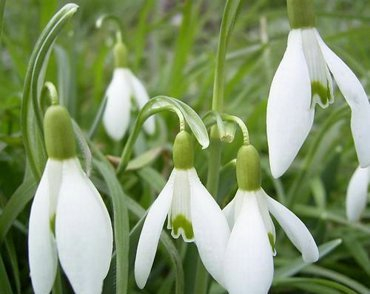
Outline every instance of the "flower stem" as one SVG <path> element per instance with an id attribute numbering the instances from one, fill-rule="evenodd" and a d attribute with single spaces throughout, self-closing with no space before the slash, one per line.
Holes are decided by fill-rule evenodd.
<path id="1" fill-rule="evenodd" d="M 240 0 L 228 0 L 226 3 L 221 24 L 217 54 L 215 73 L 213 91 L 212 106 L 212 110 L 222 113 L 224 97 L 224 87 L 225 65 L 226 53 L 230 35 L 236 18 L 240 3 Z M 221 157 L 221 151 L 222 147 L 217 126 L 217 124 L 211 128 L 210 138 L 209 155 L 207 182 L 207 190 L 216 198 L 217 198 Z M 205 269 L 200 260 L 198 260 L 197 271 L 197 277 L 194 290 L 194 293 L 203 294 L 207 293 L 208 287 L 208 274 Z"/>

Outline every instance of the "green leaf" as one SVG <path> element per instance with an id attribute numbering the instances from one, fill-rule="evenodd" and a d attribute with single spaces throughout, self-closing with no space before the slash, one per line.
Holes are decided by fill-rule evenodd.
<path id="1" fill-rule="evenodd" d="M 30 171 L 26 171 L 25 177 L 22 183 L 10 198 L 3 210 L 0 216 L 0 245 L 4 240 L 6 235 L 12 225 L 15 221 L 18 216 L 23 210 L 27 204 L 33 197 L 35 193 L 37 187 L 37 183 L 32 176 Z M 28 168 L 25 169 L 28 170 Z"/>
<path id="2" fill-rule="evenodd" d="M 18 257 L 17 255 L 15 246 L 14 241 L 11 234 L 10 233 L 5 241 L 4 241 L 7 253 L 12 271 L 12 275 L 15 282 L 15 286 L 17 290 L 16 293 L 21 293 L 20 275 L 18 263 Z"/>
<path id="3" fill-rule="evenodd" d="M 2 256 L 0 254 L 0 293 L 5 294 L 11 294 L 13 293 L 12 290 L 8 276 Z"/>
<path id="4" fill-rule="evenodd" d="M 124 193 L 112 167 L 107 160 L 103 161 L 95 161 L 95 164 L 107 185 L 112 199 L 114 219 L 114 235 L 116 255 L 116 294 L 122 294 L 127 293 L 128 275 L 129 242 L 129 225 L 128 212 Z"/>
<path id="5" fill-rule="evenodd" d="M 311 278 L 286 278 L 281 280 L 274 283 L 274 285 L 294 287 L 304 290 L 308 291 L 310 293 L 320 293 L 318 294 L 326 293 L 324 294 L 337 293 L 356 294 L 356 292 L 345 286 L 336 282 L 328 280 L 323 279 Z"/>
<path id="6" fill-rule="evenodd" d="M 142 168 L 148 165 L 158 157 L 160 153 L 161 153 L 166 149 L 162 147 L 156 147 L 146 152 L 131 160 L 128 164 L 126 170 L 137 170 Z"/>
<path id="7" fill-rule="evenodd" d="M 78 7 L 76 4 L 67 4 L 55 14 L 41 34 L 33 50 L 28 66 L 24 86 L 23 96 L 21 108 L 21 125 L 24 143 L 31 169 L 37 180 L 41 177 L 42 172 L 46 159 L 46 153 L 43 138 L 42 113 L 39 105 L 40 85 L 43 85 L 43 80 L 49 54 L 55 40 L 60 33 L 62 29 L 69 20 L 75 13 Z"/>
<path id="8" fill-rule="evenodd" d="M 301 271 L 301 270 L 309 265 L 303 261 L 301 257 L 295 259 L 287 265 L 279 268 L 276 271 L 275 269 L 274 280 L 278 281 L 281 279 L 286 278 L 292 276 Z M 321 259 L 332 251 L 343 242 L 342 241 L 341 239 L 335 239 L 337 240 L 330 241 L 319 246 L 319 259 Z"/>

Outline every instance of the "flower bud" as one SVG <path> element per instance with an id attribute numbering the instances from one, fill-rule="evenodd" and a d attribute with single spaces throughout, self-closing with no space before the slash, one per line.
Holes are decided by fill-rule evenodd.
<path id="1" fill-rule="evenodd" d="M 194 158 L 193 149 L 192 139 L 189 133 L 185 131 L 181 131 L 176 136 L 173 148 L 173 159 L 175 168 L 183 170 L 185 170 L 189 169 L 193 167 Z"/>
<path id="2" fill-rule="evenodd" d="M 74 134 L 71 119 L 65 107 L 58 105 L 51 105 L 47 110 L 44 117 L 44 132 L 46 148 L 49 159 L 50 158 L 61 160 L 72 158 L 76 156 L 76 150 Z"/>
<path id="3" fill-rule="evenodd" d="M 254 191 L 260 189 L 261 185 L 261 174 L 260 159 L 257 150 L 251 145 L 243 145 L 239 150 L 237 155 L 236 166 L 236 170 L 237 180 L 239 188 L 245 191 Z"/>
<path id="4" fill-rule="evenodd" d="M 315 17 L 313 4 L 313 0 L 287 0 L 287 6 L 288 16 L 291 28 L 294 29 L 312 27 L 316 26 L 315 25 Z"/>

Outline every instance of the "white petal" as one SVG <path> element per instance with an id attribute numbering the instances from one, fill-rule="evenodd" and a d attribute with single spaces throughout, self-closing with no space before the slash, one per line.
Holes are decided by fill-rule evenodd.
<path id="1" fill-rule="evenodd" d="M 347 218 L 351 221 L 358 221 L 366 205 L 369 180 L 369 168 L 364 168 L 358 167 L 352 177 L 351 177 L 347 191 L 346 200 L 346 210 Z"/>
<path id="2" fill-rule="evenodd" d="M 34 198 L 31 209 L 29 224 L 28 249 L 30 273 L 33 289 L 36 294 L 45 294 L 50 293 L 54 283 L 57 267 L 57 254 L 55 240 L 51 228 L 55 211 L 54 202 L 50 198 L 57 198 L 57 195 L 50 195 L 54 192 L 59 192 L 50 186 L 59 187 L 58 181 L 62 170 L 62 166 L 61 162 L 49 159 L 47 163 L 42 177 Z"/>
<path id="3" fill-rule="evenodd" d="M 128 69 L 122 68 L 116 68 L 114 71 L 112 80 L 106 91 L 107 101 L 103 117 L 103 123 L 108 134 L 111 138 L 117 141 L 122 139 L 129 126 L 130 119 L 131 101 L 132 90 L 130 80 L 130 73 Z"/>
<path id="4" fill-rule="evenodd" d="M 272 250 L 273 255 L 276 255 L 275 247 L 275 243 L 276 237 L 275 227 L 270 216 L 266 201 L 266 197 L 267 195 L 263 189 L 260 189 L 256 194 L 256 196 L 259 208 L 260 213 L 265 225 L 266 230 L 268 234 L 269 239 Z"/>
<path id="5" fill-rule="evenodd" d="M 157 198 L 150 207 L 143 226 L 139 240 L 137 249 L 134 269 L 135 279 L 139 288 L 144 288 L 148 278 L 154 259 L 162 228 L 171 204 L 173 193 L 174 178 L 177 172 L 174 169 L 167 183 Z"/>
<path id="6" fill-rule="evenodd" d="M 318 103 L 321 107 L 325 108 L 334 101 L 333 97 L 332 84 L 332 78 L 326 64 L 322 53 L 318 43 L 316 35 L 317 31 L 315 28 L 309 28 L 305 29 L 302 29 L 302 39 L 303 49 L 307 64 L 309 72 L 311 83 L 311 91 L 313 103 Z"/>
<path id="7" fill-rule="evenodd" d="M 172 237 L 177 239 L 181 236 L 185 242 L 193 242 L 194 238 L 191 215 L 190 198 L 190 187 L 189 174 L 188 170 L 182 170 L 176 169 L 176 174 L 174 178 L 174 182 L 173 195 L 171 206 L 169 213 L 168 223 L 167 228 L 171 229 L 171 233 Z"/>
<path id="8" fill-rule="evenodd" d="M 207 270 L 213 277 L 217 281 L 223 286 L 223 264 L 224 256 L 230 233 L 228 224 L 220 208 L 214 199 L 200 181 L 194 168 L 188 171 L 189 173 L 191 192 L 191 214 L 195 241 L 201 258 L 204 265 Z"/>
<path id="9" fill-rule="evenodd" d="M 226 287 L 230 294 L 240 294 L 247 293 L 260 294 L 267 293 L 272 282 L 273 274 L 273 258 L 271 253 L 271 249 L 266 232 L 263 221 L 259 212 L 258 204 L 254 193 L 249 193 L 245 192 L 243 205 L 241 211 L 232 231 L 230 237 L 225 254 L 224 271 L 224 279 Z"/>
<path id="10" fill-rule="evenodd" d="M 361 166 L 365 167 L 370 165 L 370 105 L 366 94 L 363 87 L 358 79 L 348 66 L 325 44 L 317 32 L 317 37 L 326 62 L 336 81 L 341 92 L 352 110 L 351 127 L 357 153 Z"/>
<path id="11" fill-rule="evenodd" d="M 235 219 L 235 212 L 234 214 L 235 206 L 235 196 L 234 199 L 233 199 L 224 207 L 222 211 L 228 223 L 230 230 L 233 228 Z"/>
<path id="12" fill-rule="evenodd" d="M 314 115 L 314 110 L 311 106 L 311 88 L 308 70 L 303 51 L 301 34 L 300 30 L 292 30 L 289 35 L 287 49 L 274 77 L 270 90 L 267 108 L 267 133 L 269 150 L 270 164 L 272 175 L 276 178 L 280 177 L 288 168 L 293 161 L 312 127 Z"/>
<path id="13" fill-rule="evenodd" d="M 234 224 L 240 213 L 242 204 L 243 203 L 244 193 L 242 190 L 238 190 L 236 194 L 226 207 L 222 210 L 224 215 L 225 216 L 231 231 L 234 225 Z"/>
<path id="14" fill-rule="evenodd" d="M 318 249 L 314 240 L 311 234 L 307 228 L 301 220 L 292 212 L 284 206 L 275 200 L 270 197 L 266 195 L 267 204 L 270 211 L 281 226 L 284 230 L 288 237 L 294 245 L 301 253 L 304 261 L 308 263 L 314 262 L 318 260 L 319 256 Z"/>
<path id="15" fill-rule="evenodd" d="M 101 293 L 104 279 L 108 272 L 110 264 L 113 244 L 113 236 L 110 218 L 101 196 L 87 176 L 83 172 L 78 160 L 75 158 L 69 160 L 65 160 L 63 164 L 63 173 L 56 215 L 56 236 L 58 253 L 60 262 L 63 269 L 70 282 L 75 293 L 79 294 L 86 293 L 92 294 L 97 293 Z"/>
<path id="16" fill-rule="evenodd" d="M 135 98 L 140 109 L 149 101 L 149 97 L 147 92 L 141 81 L 130 71 L 130 78 L 132 86 L 134 98 Z M 147 133 L 151 135 L 155 132 L 155 121 L 153 115 L 146 120 L 144 124 L 144 128 Z"/>

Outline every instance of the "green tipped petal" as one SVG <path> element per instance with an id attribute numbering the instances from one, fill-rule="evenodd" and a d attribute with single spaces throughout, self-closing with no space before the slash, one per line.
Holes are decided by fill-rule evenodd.
<path id="1" fill-rule="evenodd" d="M 292 29 L 305 28 L 310 27 L 314 27 L 315 25 L 315 16 L 314 12 L 313 1 L 311 0 L 287 0 L 287 8 L 290 25 Z"/>
<path id="2" fill-rule="evenodd" d="M 58 105 L 51 105 L 47 110 L 45 114 L 44 121 L 44 128 L 46 149 L 49 157 L 54 159 L 61 160 L 72 158 L 76 156 L 76 150 L 74 134 L 72 126 L 71 119 L 65 107 Z"/>
<path id="3" fill-rule="evenodd" d="M 319 101 L 315 101 L 313 102 L 318 102 L 322 107 L 326 107 L 331 103 L 332 99 L 331 91 L 330 90 L 329 85 L 323 85 L 321 82 L 317 81 L 312 81 L 311 84 L 311 89 L 312 97 L 315 97 L 315 95 L 318 97 Z"/>
<path id="4" fill-rule="evenodd" d="M 236 163 L 236 168 L 237 180 L 239 188 L 245 191 L 254 191 L 260 189 L 261 185 L 261 172 L 260 161 L 258 153 L 256 149 L 251 145 L 243 145 L 238 152 Z"/>
<path id="5" fill-rule="evenodd" d="M 193 149 L 192 139 L 189 133 L 185 131 L 182 131 L 176 136 L 173 148 L 173 157 L 174 165 L 176 169 L 185 170 L 187 170 L 193 167 L 194 158 Z"/>
<path id="6" fill-rule="evenodd" d="M 194 234 L 192 225 L 191 221 L 186 218 L 186 216 L 179 214 L 174 217 L 171 221 L 172 229 L 172 236 L 177 239 L 180 235 L 180 234 L 182 235 L 185 241 L 193 241 L 194 237 Z M 181 234 L 181 231 L 184 232 Z"/>
<path id="7" fill-rule="evenodd" d="M 116 43 L 113 49 L 114 55 L 115 68 L 123 68 L 127 67 L 127 49 L 125 45 L 121 42 L 120 41 Z"/>

